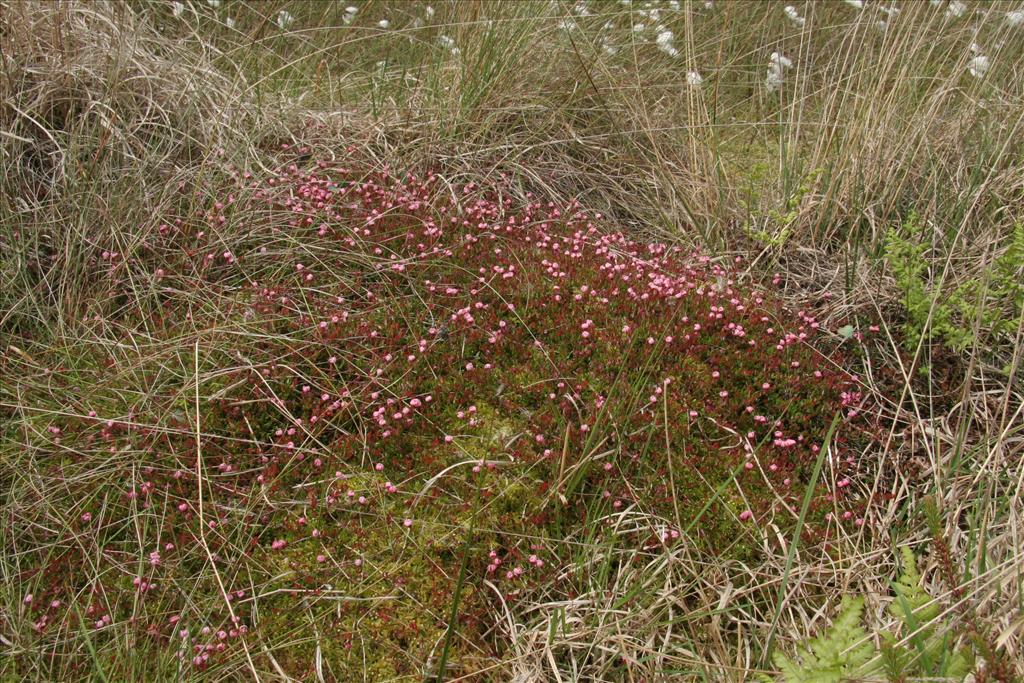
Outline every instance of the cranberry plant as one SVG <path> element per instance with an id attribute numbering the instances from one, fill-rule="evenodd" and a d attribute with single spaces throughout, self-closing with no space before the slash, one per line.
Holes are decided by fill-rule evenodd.
<path id="1" fill-rule="evenodd" d="M 769 525 L 815 545 L 862 524 L 867 501 L 855 494 L 859 447 L 872 437 L 857 385 L 811 311 L 785 309 L 771 290 L 744 275 L 742 263 L 628 235 L 576 202 L 561 205 L 530 194 L 516 201 L 506 185 L 454 185 L 432 172 L 419 176 L 363 167 L 356 161 L 312 160 L 309 150 L 284 148 L 290 159 L 273 174 L 259 176 L 227 167 L 203 186 L 181 186 L 177 211 L 128 246 L 95 245 L 95 310 L 78 324 L 87 343 L 51 353 L 44 381 L 25 382 L 33 407 L 15 436 L 38 472 L 14 483 L 24 511 L 45 510 L 51 525 L 23 513 L 9 528 L 20 582 L 31 587 L 16 618 L 24 637 L 51 645 L 79 637 L 90 645 L 47 664 L 62 675 L 104 664 L 123 641 L 155 655 L 117 676 L 283 670 L 303 679 L 323 660 L 338 681 L 365 670 L 377 678 L 483 671 L 505 652 L 494 628 L 500 606 L 514 611 L 539 594 L 569 594 L 581 537 L 599 546 L 604 529 L 634 511 L 648 521 L 633 534 L 638 552 L 689 544 L 717 557 L 756 557 Z M 825 434 L 837 413 L 843 425 L 823 453 Z M 812 498 L 808 519 L 796 520 L 805 495 Z M 809 490 L 810 473 L 824 464 L 822 478 Z"/>

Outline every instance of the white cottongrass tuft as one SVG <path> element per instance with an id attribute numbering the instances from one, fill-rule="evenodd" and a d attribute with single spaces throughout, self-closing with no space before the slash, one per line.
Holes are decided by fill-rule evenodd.
<path id="1" fill-rule="evenodd" d="M 294 16 L 289 12 L 285 10 L 280 10 L 276 18 L 276 23 L 280 30 L 286 30 L 294 21 Z"/>
<path id="2" fill-rule="evenodd" d="M 945 15 L 948 18 L 958 18 L 964 15 L 967 9 L 966 5 L 958 0 L 951 0 L 946 10 Z"/>
<path id="3" fill-rule="evenodd" d="M 378 25 L 381 29 L 386 30 L 390 28 L 390 21 L 387 19 L 381 19 L 378 23 Z"/>
<path id="4" fill-rule="evenodd" d="M 703 84 L 703 79 L 699 72 L 695 71 L 689 71 L 686 76 L 687 84 L 692 87 L 699 87 Z"/>
<path id="5" fill-rule="evenodd" d="M 227 28 L 232 30 L 236 28 L 236 23 L 235 19 L 231 17 L 227 17 L 225 20 L 225 24 Z"/>
<path id="6" fill-rule="evenodd" d="M 435 15 L 435 8 L 429 5 L 425 7 L 424 13 L 427 19 L 432 19 Z"/>
<path id="7" fill-rule="evenodd" d="M 770 56 L 769 60 L 770 62 L 765 83 L 766 88 L 769 92 L 773 92 L 781 87 L 785 79 L 785 71 L 792 67 L 792 61 L 787 57 L 777 52 L 773 52 Z"/>
<path id="8" fill-rule="evenodd" d="M 452 56 L 458 56 L 461 51 L 456 45 L 454 39 L 447 35 L 442 34 L 438 38 L 438 43 L 443 47 L 449 51 Z"/>
<path id="9" fill-rule="evenodd" d="M 176 1 L 172 3 L 172 15 L 176 18 L 180 18 L 183 14 L 185 10 L 185 5 L 181 2 Z"/>
<path id="10" fill-rule="evenodd" d="M 674 35 L 672 31 L 666 29 L 659 32 L 656 38 L 656 42 L 659 49 L 672 57 L 677 57 L 679 52 L 674 45 Z"/>
<path id="11" fill-rule="evenodd" d="M 221 5 L 222 4 L 222 0 L 207 0 L 207 4 L 212 8 L 214 9 L 218 9 Z"/>
<path id="12" fill-rule="evenodd" d="M 844 0 L 847 4 L 857 9 L 863 9 L 864 5 L 863 0 Z"/>
<path id="13" fill-rule="evenodd" d="M 1024 10 L 1016 10 L 1014 11 L 1010 11 L 1006 13 L 1005 18 L 1006 23 L 1014 27 L 1019 27 L 1024 25 Z"/>
<path id="14" fill-rule="evenodd" d="M 803 27 L 806 23 L 806 19 L 800 16 L 799 15 L 797 10 L 793 5 L 788 5 L 783 8 L 784 12 L 789 19 L 798 26 Z"/>
<path id="15" fill-rule="evenodd" d="M 982 79 L 990 69 L 990 60 L 986 55 L 978 54 L 968 62 L 968 71 L 973 78 Z"/>

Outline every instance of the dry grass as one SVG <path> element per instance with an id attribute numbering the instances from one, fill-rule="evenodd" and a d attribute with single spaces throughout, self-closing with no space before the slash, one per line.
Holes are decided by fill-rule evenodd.
<path id="1" fill-rule="evenodd" d="M 47 547 L 47 534 L 74 527 L 59 511 L 59 484 L 33 477 L 29 445 L 69 389 L 50 383 L 50 363 L 74 364 L 87 384 L 92 361 L 79 353 L 86 342 L 111 349 L 124 363 L 123 399 L 147 425 L 147 392 L 134 389 L 154 362 L 176 379 L 189 376 L 192 357 L 145 329 L 122 329 L 118 315 L 160 295 L 147 283 L 144 244 L 173 206 L 202 203 L 179 195 L 179 186 L 201 191 L 228 163 L 257 173 L 276 167 L 281 143 L 307 144 L 313 158 L 358 156 L 370 167 L 437 171 L 446 186 L 511 178 L 509 193 L 579 200 L 632 231 L 749 259 L 752 280 L 778 271 L 792 305 L 814 307 L 825 329 L 879 324 L 882 333 L 866 342 L 857 368 L 886 426 L 879 445 L 865 455 L 876 467 L 856 485 L 883 500 L 862 528 L 826 552 L 800 546 L 788 564 L 791 538 L 767 528 L 757 563 L 721 560 L 686 544 L 639 553 L 629 539 L 662 523 L 630 508 L 607 520 L 614 533 L 597 543 L 585 534 L 564 541 L 580 548 L 571 575 L 511 607 L 495 589 L 491 626 L 506 655 L 490 665 L 494 680 L 613 680 L 625 668 L 632 680 L 744 680 L 771 667 L 762 648 L 770 631 L 784 650 L 825 627 L 842 593 L 866 595 L 871 632 L 887 627 L 896 546 L 917 548 L 930 590 L 960 629 L 966 607 L 988 626 L 990 639 L 1016 661 L 1024 659 L 1021 585 L 1024 568 L 1024 386 L 1020 383 L 1024 330 L 997 338 L 978 328 L 973 347 L 958 355 L 929 344 L 908 350 L 902 342 L 902 297 L 881 258 L 886 230 L 916 213 L 927 227 L 929 270 L 946 291 L 983 274 L 1024 212 L 1024 29 L 1005 20 L 1011 4 L 971 5 L 962 19 L 924 2 L 901 4 L 899 15 L 828 2 L 801 4 L 802 28 L 787 21 L 779 3 L 684 3 L 655 20 L 619 3 L 595 4 L 587 17 L 572 3 L 438 3 L 431 19 L 420 5 L 364 2 L 351 26 L 334 3 L 229 2 L 217 10 L 197 1 L 175 18 L 171 3 L 148 0 L 134 4 L 0 2 L 0 155 L 0 415 L 5 421 L 0 452 L 4 512 L 0 636 L 12 678 L 34 669 L 43 678 L 60 656 L 86 656 L 88 642 L 69 628 L 51 652 L 34 651 L 23 609 L 22 554 Z M 925 494 L 938 499 L 962 583 L 944 583 L 919 506 Z M 113 247 L 139 266 L 122 268 L 118 285 L 96 275 L 86 256 Z M 75 476 L 109 484 L 137 461 L 123 453 Z M 773 50 L 794 60 L 782 90 L 767 93 L 763 82 Z M 654 47 L 650 24 L 669 25 L 681 56 L 671 59 Z M 248 662 L 226 676 L 288 679 L 272 656 L 266 671 Z M 208 345 L 245 344 L 212 323 L 197 334 Z M 968 75 L 975 42 L 993 64 L 983 80 Z M 198 290 L 178 293 L 200 311 L 221 305 Z M 223 248 L 240 253 L 252 235 L 224 231 Z M 285 7 L 297 16 L 285 31 L 274 22 Z M 437 44 L 439 35 L 451 36 L 460 56 Z M 40 519 L 37 536 L 19 532 L 30 519 Z M 702 87 L 687 86 L 690 70 L 702 73 Z M 992 367 L 989 345 L 1009 372 Z M 127 661 L 134 655 L 126 643 L 114 650 Z M 301 247 L 282 239 L 281 254 Z"/>

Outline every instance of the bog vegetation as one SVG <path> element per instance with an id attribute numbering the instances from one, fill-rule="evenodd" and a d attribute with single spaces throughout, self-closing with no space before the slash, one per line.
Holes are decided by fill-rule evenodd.
<path id="1" fill-rule="evenodd" d="M 668 1 L 356 3 L 244 2 L 37 3 L 0 1 L 2 182 L 0 205 L 0 480 L 3 484 L 0 626 L 4 680 L 749 680 L 1016 680 L 1021 670 L 1024 290 L 1023 9 L 1012 4 L 839 2 L 771 3 Z"/>

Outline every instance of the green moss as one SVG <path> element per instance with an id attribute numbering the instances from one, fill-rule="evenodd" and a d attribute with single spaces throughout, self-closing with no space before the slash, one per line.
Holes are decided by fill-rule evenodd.
<path id="1" fill-rule="evenodd" d="M 319 647 L 325 666 L 331 670 L 336 680 L 356 680 L 368 673 L 373 681 L 407 676 L 409 680 L 421 680 L 436 646 L 445 633 L 455 578 L 451 570 L 457 562 L 439 560 L 435 531 L 428 525 L 407 532 L 396 525 L 375 525 L 373 534 L 361 536 L 358 541 L 349 533 L 324 542 L 331 560 L 318 564 L 316 554 L 322 551 L 308 543 L 294 543 L 276 557 L 265 557 L 256 567 L 281 569 L 286 582 L 306 585 L 302 593 L 283 592 L 258 600 L 260 617 L 257 627 L 275 658 L 290 675 L 305 679 Z M 460 614 L 482 609 L 471 585 L 464 592 Z M 451 661 L 458 663 L 466 649 L 458 641 Z M 473 639 L 477 635 L 471 623 L 462 625 L 464 636 Z M 354 566 L 355 556 L 362 560 L 361 567 Z M 308 571 L 309 566 L 323 569 Z"/>

